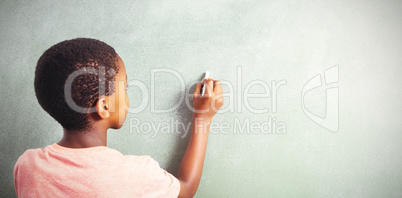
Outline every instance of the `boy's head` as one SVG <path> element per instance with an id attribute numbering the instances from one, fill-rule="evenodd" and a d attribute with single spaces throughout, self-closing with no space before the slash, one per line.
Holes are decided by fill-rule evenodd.
<path id="1" fill-rule="evenodd" d="M 105 97 L 108 98 L 118 91 L 116 80 L 127 82 L 124 64 L 113 48 L 105 43 L 99 40 L 84 38 L 78 38 L 61 42 L 51 47 L 45 51 L 38 61 L 35 73 L 35 91 L 38 100 L 43 109 L 62 125 L 64 129 L 82 131 L 88 129 L 92 124 L 89 114 L 95 112 L 90 110 L 95 108 L 102 119 L 104 114 L 99 114 L 99 107 L 108 109 L 108 105 L 105 102 Z M 82 109 L 86 109 L 87 111 L 79 111 L 71 106 L 72 103 Z M 119 128 L 119 126 L 111 126 L 114 128 Z M 111 116 L 108 111 L 107 117 Z M 99 104 L 101 99 L 103 104 Z M 123 94 L 121 90 L 119 95 Z"/>

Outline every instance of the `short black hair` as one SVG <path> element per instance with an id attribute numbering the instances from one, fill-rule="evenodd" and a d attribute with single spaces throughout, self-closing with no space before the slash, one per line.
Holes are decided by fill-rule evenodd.
<path id="1" fill-rule="evenodd" d="M 69 106 L 65 94 L 65 90 L 66 82 L 70 75 L 81 69 L 93 69 L 100 72 L 91 73 L 87 72 L 74 78 L 71 85 L 71 97 L 77 106 L 88 109 L 95 105 L 100 96 L 107 96 L 114 93 L 114 83 L 115 77 L 118 72 L 118 56 L 113 47 L 99 40 L 87 38 L 78 38 L 70 40 L 66 40 L 54 45 L 44 52 L 37 62 L 34 84 L 36 96 L 40 105 L 48 113 L 66 129 L 82 131 L 88 129 L 91 125 L 88 114 L 84 112 L 78 112 Z M 106 71 L 115 71 L 113 72 L 104 72 Z M 103 90 L 100 86 L 104 87 Z"/>

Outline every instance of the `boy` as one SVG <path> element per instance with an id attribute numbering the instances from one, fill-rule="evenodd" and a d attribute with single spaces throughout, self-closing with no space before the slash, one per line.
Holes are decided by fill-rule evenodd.
<path id="1" fill-rule="evenodd" d="M 222 88 L 219 81 L 205 79 L 197 85 L 193 94 L 193 101 L 194 109 L 192 134 L 186 151 L 182 160 L 177 178 L 160 168 L 158 163 L 149 156 L 122 155 L 119 151 L 107 147 L 107 132 L 109 128 L 117 129 L 121 128 L 127 115 L 128 97 L 125 88 L 127 84 L 127 78 L 124 63 L 112 47 L 98 40 L 83 38 L 79 38 L 61 42 L 46 50 L 38 61 L 35 73 L 35 90 L 37 98 L 42 108 L 61 124 L 64 130 L 64 135 L 60 142 L 37 149 L 29 149 L 20 156 L 14 168 L 14 176 L 15 186 L 18 197 L 190 197 L 194 195 L 198 187 L 202 171 L 208 136 L 210 123 L 213 117 L 223 104 Z M 205 86 L 205 95 L 200 95 L 202 86 Z"/>

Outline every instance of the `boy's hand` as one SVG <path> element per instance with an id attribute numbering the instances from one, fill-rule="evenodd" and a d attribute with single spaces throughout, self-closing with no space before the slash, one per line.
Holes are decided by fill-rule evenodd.
<path id="1" fill-rule="evenodd" d="M 222 91 L 222 87 L 220 81 L 214 81 L 213 79 L 209 78 L 208 79 L 204 79 L 202 82 L 198 83 L 193 94 L 193 96 L 194 116 L 198 118 L 203 118 L 207 120 L 212 120 L 212 118 L 216 113 L 223 105 L 224 103 L 224 99 Z M 205 91 L 204 95 L 201 95 L 201 91 L 203 86 L 205 86 Z"/>
<path id="2" fill-rule="evenodd" d="M 180 183 L 180 190 L 179 197 L 193 197 L 196 192 L 200 182 L 205 155 L 210 126 L 213 117 L 216 113 L 224 104 L 224 99 L 222 91 L 222 87 L 219 81 L 215 81 L 209 78 L 210 79 L 205 79 L 200 83 L 198 83 L 193 94 L 194 115 L 193 120 L 192 132 L 190 140 L 179 169 L 178 176 Z M 205 86 L 205 90 L 204 95 L 200 94 L 203 86 Z"/>

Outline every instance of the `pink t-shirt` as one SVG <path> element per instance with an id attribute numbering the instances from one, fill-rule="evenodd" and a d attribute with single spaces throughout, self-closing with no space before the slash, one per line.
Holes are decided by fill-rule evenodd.
<path id="1" fill-rule="evenodd" d="M 18 197 L 177 197 L 180 190 L 180 184 L 177 178 L 160 168 L 159 164 L 149 156 L 142 156 L 124 155 L 118 151 L 105 146 L 101 146 L 78 149 L 63 147 L 57 144 L 52 144 L 44 148 L 34 149 L 29 149 L 20 156 L 14 168 L 14 178 L 15 186 Z"/>

